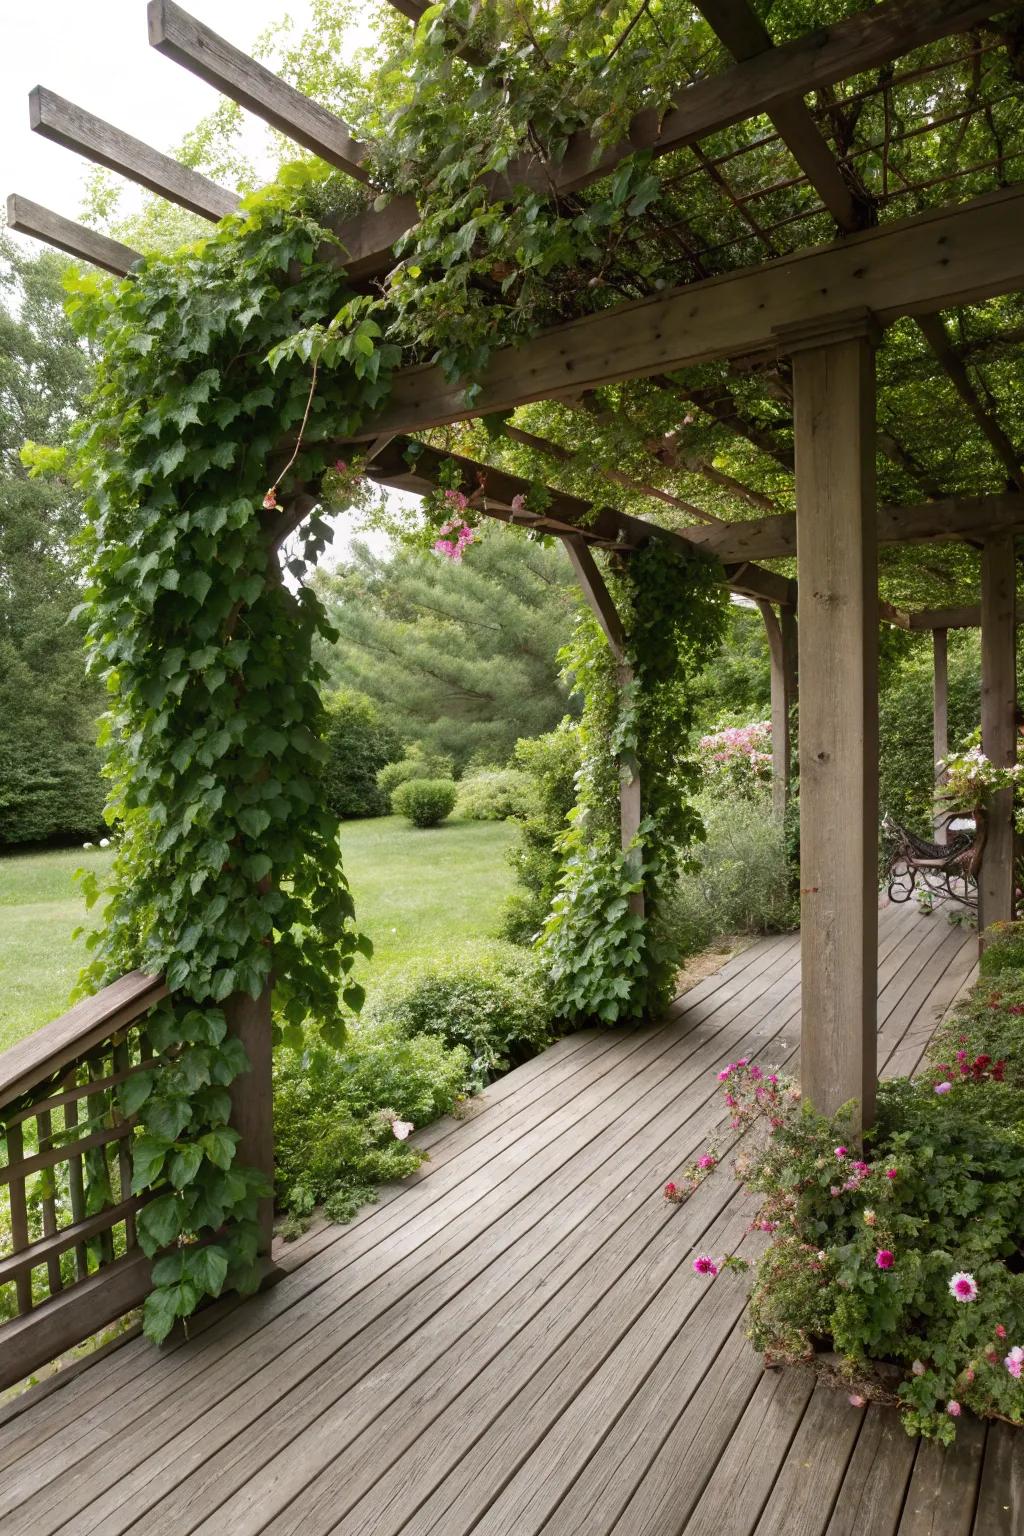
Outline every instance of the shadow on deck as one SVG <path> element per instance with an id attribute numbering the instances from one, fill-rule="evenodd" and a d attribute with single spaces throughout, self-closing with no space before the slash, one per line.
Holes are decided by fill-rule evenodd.
<path id="1" fill-rule="evenodd" d="M 441 1122 L 421 1135 L 432 1161 L 346 1228 L 321 1227 L 287 1250 L 288 1276 L 260 1298 L 215 1307 L 160 1353 L 136 1338 L 7 1420 L 0 1431 L 0 1526 L 5 1536 L 297 1534 L 351 1536 L 535 1536 L 1010 1536 L 1024 1516 L 1024 1436 L 964 1419 L 951 1454 L 907 1439 L 890 1410 L 858 1410 L 799 1370 L 766 1373 L 743 1335 L 744 1280 L 728 1272 L 709 1286 L 689 1265 L 694 1251 L 743 1251 L 753 1207 L 723 1167 L 681 1209 L 665 1205 L 660 1186 L 713 1135 L 721 1114 L 714 1071 L 739 1053 L 791 1064 L 798 1040 L 798 941 L 790 936 L 757 943 L 678 1000 L 664 1023 L 637 1031 L 589 1031 L 564 1040 L 492 1088 L 468 1120 Z M 883 910 L 880 946 L 880 1060 L 888 1073 L 913 1071 L 939 1015 L 971 976 L 975 937 L 912 910 Z"/>

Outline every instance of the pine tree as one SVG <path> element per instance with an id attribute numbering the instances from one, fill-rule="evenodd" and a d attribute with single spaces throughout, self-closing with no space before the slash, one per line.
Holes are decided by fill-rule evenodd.
<path id="1" fill-rule="evenodd" d="M 324 657 L 334 687 L 355 687 L 380 702 L 387 718 L 406 741 L 419 740 L 431 751 L 450 754 L 459 768 L 471 761 L 505 763 L 518 739 L 550 730 L 566 712 L 568 701 L 556 655 L 568 637 L 576 598 L 569 566 L 561 549 L 529 541 L 523 534 L 488 525 L 458 564 L 431 553 L 398 546 L 382 558 L 356 542 L 347 563 L 317 581 L 341 638 Z"/>

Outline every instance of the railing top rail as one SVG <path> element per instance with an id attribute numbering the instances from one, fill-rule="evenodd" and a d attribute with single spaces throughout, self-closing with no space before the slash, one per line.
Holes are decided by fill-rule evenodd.
<path id="1" fill-rule="evenodd" d="M 89 998 L 84 999 L 64 1014 L 0 1054 L 0 1110 L 100 1043 L 121 1028 L 135 1021 L 169 993 L 163 979 L 133 970 Z"/>

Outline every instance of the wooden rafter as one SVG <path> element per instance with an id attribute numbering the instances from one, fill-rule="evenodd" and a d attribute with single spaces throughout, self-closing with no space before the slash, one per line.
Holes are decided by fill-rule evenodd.
<path id="1" fill-rule="evenodd" d="M 75 258 L 92 264 L 120 276 L 125 275 L 141 255 L 128 246 L 94 231 L 18 194 L 10 194 L 7 200 L 7 227 L 13 231 L 34 237 Z"/>
<path id="2" fill-rule="evenodd" d="M 236 194 L 44 87 L 38 86 L 29 94 L 30 122 L 33 131 L 131 180 L 205 218 L 215 221 L 236 209 L 239 199 Z"/>
<path id="3" fill-rule="evenodd" d="M 1024 187 L 993 192 L 956 207 L 932 210 L 837 242 L 586 316 L 546 330 L 526 344 L 496 352 L 478 379 L 479 390 L 471 408 L 465 404 L 462 385 L 448 381 L 437 364 L 399 370 L 388 405 L 366 428 L 365 437 L 384 431 L 413 431 L 550 397 L 557 398 L 628 378 L 672 371 L 715 358 L 779 354 L 778 329 L 804 321 L 839 322 L 854 298 L 884 325 L 904 314 L 928 313 L 1024 287 L 1024 251 L 1016 232 L 1024 210 Z"/>
<path id="4" fill-rule="evenodd" d="M 370 180 L 365 164 L 367 147 L 357 141 L 348 126 L 335 114 L 309 98 L 197 20 L 171 0 L 151 0 L 147 10 L 150 45 L 321 158 L 364 183 Z"/>
<path id="5" fill-rule="evenodd" d="M 1024 530 L 1024 496 L 1008 493 L 998 495 L 954 498 L 917 505 L 878 507 L 877 537 L 880 544 L 935 542 L 976 538 L 997 530 Z M 686 529 L 687 538 L 724 560 L 790 558 L 796 555 L 796 525 L 793 515 L 783 515 L 711 527 Z"/>
<path id="6" fill-rule="evenodd" d="M 851 191 L 840 167 L 802 98 L 789 101 L 777 103 L 768 114 L 793 156 L 843 232 L 852 233 L 872 221 L 873 208 L 864 190 Z M 1020 460 L 993 413 L 985 407 L 955 351 L 938 316 L 917 317 L 916 322 L 931 349 L 1008 472 L 1012 483 L 1024 490 Z M 771 38 L 747 0 L 698 0 L 700 9 L 724 45 L 739 60 L 765 54 L 774 49 Z M 908 469 L 914 463 L 906 456 Z"/>

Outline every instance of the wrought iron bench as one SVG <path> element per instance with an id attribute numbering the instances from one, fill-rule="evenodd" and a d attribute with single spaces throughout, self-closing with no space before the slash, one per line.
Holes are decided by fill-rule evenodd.
<path id="1" fill-rule="evenodd" d="M 901 903 L 909 901 L 916 892 L 927 893 L 937 900 L 950 900 L 972 909 L 977 909 L 977 879 L 985 838 L 984 818 L 975 812 L 973 828 L 956 831 L 945 844 L 928 841 L 898 824 L 887 814 L 882 825 L 894 844 L 885 873 L 890 901 Z M 949 830 L 951 823 L 964 818 L 963 810 L 951 810 L 941 817 Z"/>

